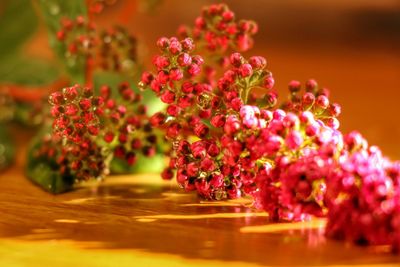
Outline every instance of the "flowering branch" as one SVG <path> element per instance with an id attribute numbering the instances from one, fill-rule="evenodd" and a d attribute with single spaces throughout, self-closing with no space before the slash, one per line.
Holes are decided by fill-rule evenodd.
<path id="1" fill-rule="evenodd" d="M 400 246 L 398 230 L 400 165 L 384 158 L 378 148 L 369 146 L 357 131 L 344 136 L 339 130 L 340 105 L 330 102 L 328 89 L 320 89 L 315 80 L 307 81 L 303 92 L 298 81 L 289 82 L 289 100 L 279 103 L 277 95 L 273 90 L 274 80 L 270 71 L 266 70 L 266 60 L 258 56 L 246 59 L 235 51 L 223 65 L 223 75 L 218 79 L 210 78 L 210 68 L 199 66 L 211 66 L 214 54 L 223 59 L 228 49 L 247 50 L 251 45 L 250 36 L 256 32 L 255 24 L 233 22 L 234 14 L 224 5 L 212 5 L 203 10 L 202 16 L 198 18 L 194 29 L 180 28 L 180 34 L 193 38 L 160 38 L 157 43 L 162 53 L 154 58 L 156 73 L 144 72 L 140 84 L 141 88 L 150 88 L 167 106 L 165 111 L 154 114 L 150 120 L 153 126 L 163 128 L 172 147 L 169 167 L 162 173 L 163 179 L 172 179 L 175 174 L 178 183 L 187 191 L 197 191 L 200 196 L 209 199 L 237 198 L 243 195 L 254 196 L 256 207 L 266 210 L 273 221 L 308 219 L 312 216 L 328 216 L 327 236 L 349 240 L 361 244 L 390 245 L 397 251 Z M 241 45 L 242 40 L 247 40 L 245 45 Z"/>

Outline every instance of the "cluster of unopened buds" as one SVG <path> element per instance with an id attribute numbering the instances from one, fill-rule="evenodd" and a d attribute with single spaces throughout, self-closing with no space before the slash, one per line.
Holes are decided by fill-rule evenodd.
<path id="1" fill-rule="evenodd" d="M 66 46 L 67 57 L 75 59 L 79 56 L 93 57 L 92 51 L 96 43 L 95 25 L 82 16 L 79 16 L 74 19 L 64 18 L 61 21 L 61 27 L 58 31 L 56 36 L 59 41 Z"/>
<path id="2" fill-rule="evenodd" d="M 158 46 L 163 54 L 155 57 L 154 63 L 158 72 L 154 74 L 146 72 L 142 75 L 141 87 L 147 86 L 157 94 L 164 103 L 169 104 L 164 112 L 159 112 L 152 116 L 151 121 L 154 127 L 163 127 L 174 148 L 170 165 L 163 173 L 163 178 L 172 178 L 173 169 L 176 169 L 178 182 L 188 190 L 197 190 L 202 196 L 212 199 L 234 198 L 240 196 L 243 183 L 240 176 L 240 165 L 236 165 L 238 159 L 236 155 L 242 153 L 242 147 L 236 147 L 235 151 L 230 151 L 237 142 L 234 138 L 229 139 L 231 135 L 244 136 L 241 132 L 240 110 L 253 88 L 263 88 L 267 91 L 272 88 L 274 81 L 271 73 L 265 69 L 266 65 L 265 59 L 261 57 L 254 57 L 246 61 L 238 52 L 230 56 L 231 67 L 218 82 L 218 86 L 214 88 L 206 83 L 197 82 L 196 77 L 202 70 L 198 67 L 204 62 L 200 56 L 190 54 L 194 48 L 192 39 L 187 38 L 180 41 L 176 38 L 161 38 L 158 42 Z M 269 97 L 263 96 L 264 101 L 267 106 Z M 254 130 L 250 126 L 249 131 Z M 236 154 L 228 156 L 232 152 Z"/>
<path id="3" fill-rule="evenodd" d="M 57 33 L 57 39 L 65 48 L 66 53 L 65 56 L 70 64 L 75 64 L 78 62 L 87 64 L 89 68 L 97 67 L 104 70 L 121 71 L 132 71 L 133 65 L 137 59 L 137 42 L 135 38 L 127 32 L 124 28 L 117 26 L 98 32 L 94 24 L 82 16 L 79 16 L 74 19 L 64 18 L 61 21 L 61 27 Z"/>
<path id="4" fill-rule="evenodd" d="M 204 8 L 200 16 L 196 18 L 193 27 L 182 25 L 178 30 L 178 37 L 182 39 L 187 38 L 192 38 L 196 44 L 198 50 L 200 50 L 206 62 L 203 67 L 204 70 L 201 74 L 200 78 L 212 86 L 216 86 L 216 75 L 221 69 L 223 70 L 230 66 L 229 54 L 237 51 L 244 52 L 252 48 L 254 42 L 252 37 L 258 32 L 258 26 L 254 21 L 248 20 L 237 20 L 233 11 L 232 12 L 226 4 L 215 4 Z"/>
<path id="5" fill-rule="evenodd" d="M 42 148 L 37 156 L 56 157 L 56 161 L 62 174 L 69 173 L 74 176 L 77 181 L 92 178 L 102 178 L 109 173 L 109 164 L 113 157 L 125 160 L 130 165 L 135 164 L 138 152 L 149 158 L 156 153 L 157 138 L 151 127 L 146 114 L 146 106 L 141 104 L 142 96 L 134 92 L 127 83 L 121 83 L 118 87 L 118 96 L 112 96 L 112 89 L 108 86 L 102 86 L 99 93 L 95 94 L 92 88 L 77 85 L 65 88 L 61 91 L 52 93 L 49 100 L 52 106 L 51 113 L 53 117 L 53 134 L 51 138 L 45 137 Z"/>
<path id="6" fill-rule="evenodd" d="M 179 37 L 183 38 L 186 37 L 192 37 L 203 49 L 203 47 L 212 52 L 218 51 L 223 53 L 229 49 L 233 49 L 239 51 L 245 51 L 252 47 L 253 43 L 252 36 L 258 32 L 258 26 L 254 21 L 244 20 L 236 21 L 234 12 L 230 10 L 228 6 L 224 4 L 215 4 L 204 8 L 200 16 L 196 18 L 194 27 L 192 28 L 185 26 L 181 26 L 178 31 Z"/>
<path id="7" fill-rule="evenodd" d="M 131 35 L 125 29 L 121 27 L 116 26 L 104 31 L 100 34 L 100 40 L 98 56 L 100 61 L 98 65 L 104 70 L 123 71 L 125 72 L 132 71 L 134 64 L 137 60 L 137 40 Z"/>
<path id="8" fill-rule="evenodd" d="M 219 48 L 224 52 L 229 48 L 246 50 L 250 46 L 239 46 L 239 40 L 248 40 L 257 29 L 256 25 L 243 22 L 236 24 L 232 12 L 224 5 L 212 5 L 204 10 L 193 31 L 183 27 L 180 31 L 185 38 L 160 38 L 157 43 L 162 53 L 154 58 L 156 73 L 144 72 L 140 84 L 141 88 L 150 88 L 167 106 L 165 111 L 154 114 L 150 120 L 153 126 L 163 129 L 172 147 L 169 166 L 162 174 L 163 179 L 171 179 L 175 176 L 179 184 L 187 191 L 195 190 L 203 197 L 209 199 L 237 198 L 243 195 L 254 196 L 256 206 L 267 211 L 272 221 L 290 221 L 305 220 L 315 216 L 328 218 L 327 235 L 334 238 L 342 238 L 359 244 L 390 245 L 397 251 L 400 247 L 399 183 L 400 163 L 394 163 L 383 157 L 378 148 L 369 146 L 358 132 L 343 135 L 339 130 L 340 105 L 330 101 L 328 89 L 319 87 L 315 80 L 308 80 L 303 91 L 300 81 L 289 82 L 289 99 L 279 104 L 277 93 L 273 91 L 274 81 L 272 74 L 266 68 L 266 59 L 258 56 L 247 59 L 236 52 L 225 58 L 224 72 L 220 79 L 206 79 L 209 69 L 200 67 L 211 63 L 206 61 L 208 53 Z M 202 53 L 194 44 L 206 49 L 205 59 L 194 53 Z M 237 46 L 230 46 L 232 39 Z"/>

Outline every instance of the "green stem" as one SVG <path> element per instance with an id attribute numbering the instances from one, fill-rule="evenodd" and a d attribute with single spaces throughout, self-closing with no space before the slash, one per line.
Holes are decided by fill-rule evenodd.
<path id="1" fill-rule="evenodd" d="M 244 87 L 243 85 L 241 92 L 240 93 L 240 97 L 245 105 L 246 103 L 247 105 L 248 99 L 248 98 L 251 88 L 249 85 L 249 81 L 246 79 L 244 83 Z"/>

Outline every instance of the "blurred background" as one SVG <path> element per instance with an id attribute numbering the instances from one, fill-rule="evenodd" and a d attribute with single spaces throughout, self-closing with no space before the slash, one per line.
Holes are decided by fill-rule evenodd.
<path id="1" fill-rule="evenodd" d="M 230 0 L 225 2 L 236 12 L 237 18 L 252 19 L 259 23 L 259 32 L 255 38 L 255 46 L 247 55 L 261 55 L 267 58 L 270 70 L 274 73 L 277 88 L 281 96 L 285 95 L 288 82 L 294 79 L 304 82 L 310 78 L 316 79 L 320 85 L 331 90 L 333 100 L 341 104 L 343 109 L 341 120 L 343 131 L 358 130 L 373 144 L 379 145 L 389 157 L 400 158 L 400 1 L 396 0 L 256 0 L 247 1 Z M 51 85 L 54 80 L 54 68 L 47 64 L 43 65 L 43 61 L 53 62 L 55 57 L 49 45 L 46 27 L 34 0 L 26 0 L 10 14 L 5 11 L 7 6 L 13 1 L 1 0 L 0 5 L 0 59 L 0 88 L 9 88 L 16 84 L 29 85 L 31 95 L 40 94 L 41 84 Z M 202 6 L 220 1 L 149 0 L 145 1 L 119 0 L 108 0 L 111 4 L 99 15 L 95 17 L 95 21 L 102 26 L 122 23 L 139 39 L 141 60 L 148 64 L 156 51 L 154 43 L 161 36 L 173 36 L 180 24 L 192 25 Z M 28 32 L 20 47 L 12 44 L 16 41 L 15 36 L 18 31 Z M 24 63 L 11 63 L 10 57 L 18 54 L 24 57 Z M 31 69 L 35 69 L 36 74 L 38 67 L 42 68 L 41 75 L 29 75 Z M 27 15 L 31 16 L 30 8 L 37 19 L 26 20 Z M 24 74 L 27 78 L 21 81 L 17 76 Z M 12 52 L 13 48 L 18 49 L 18 53 Z"/>

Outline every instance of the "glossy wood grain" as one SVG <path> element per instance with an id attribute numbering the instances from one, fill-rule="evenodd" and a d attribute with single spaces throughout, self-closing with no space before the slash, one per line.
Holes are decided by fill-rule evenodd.
<path id="1" fill-rule="evenodd" d="M 73 192 L 57 196 L 46 193 L 33 185 L 22 176 L 23 152 L 21 149 L 15 166 L 0 176 L 0 266 L 212 266 L 219 266 L 228 263 L 233 266 L 324 266 L 398 266 L 400 257 L 387 252 L 385 248 L 364 248 L 351 246 L 338 241 L 326 240 L 323 233 L 325 221 L 319 220 L 305 223 L 285 224 L 269 224 L 267 214 L 253 210 L 248 199 L 224 202 L 205 202 L 193 195 L 184 193 L 172 182 L 163 182 L 155 175 L 139 175 L 110 177 L 106 182 L 82 186 Z"/>

